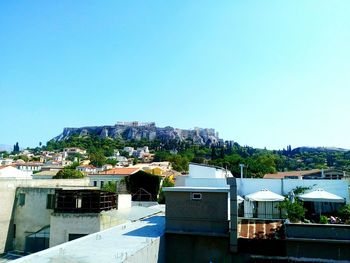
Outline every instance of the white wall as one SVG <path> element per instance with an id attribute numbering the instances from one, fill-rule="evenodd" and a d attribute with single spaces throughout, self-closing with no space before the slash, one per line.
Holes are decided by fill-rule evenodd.
<path id="1" fill-rule="evenodd" d="M 191 164 L 189 166 L 189 177 L 194 178 L 225 178 L 229 175 L 232 176 L 230 172 L 228 170 L 227 172 L 222 169 L 217 168 L 213 167 L 205 166 L 201 165 Z"/>
<path id="2" fill-rule="evenodd" d="M 6 179 L 4 180 L 13 179 L 32 179 L 32 175 L 31 177 L 32 172 L 28 172 L 22 171 L 18 169 L 11 166 L 10 166 L 0 169 L 0 178 L 1 180 Z"/>
<path id="3" fill-rule="evenodd" d="M 325 189 L 324 190 L 339 196 L 345 198 L 347 203 L 349 203 L 348 181 L 344 180 L 310 180 L 288 179 L 268 179 L 246 178 L 241 179 L 237 179 L 237 193 L 242 196 L 256 192 L 264 188 L 281 195 L 286 195 L 292 190 L 299 186 L 300 187 L 307 187 L 311 186 L 313 191 L 319 188 Z"/>
<path id="4" fill-rule="evenodd" d="M 132 199 L 130 194 L 118 194 L 117 197 L 117 209 L 120 210 L 118 209 L 130 208 L 132 205 L 132 201 L 131 201 Z"/>
<path id="5" fill-rule="evenodd" d="M 229 187 L 227 184 L 226 178 L 186 178 L 185 181 L 185 185 L 183 186 L 194 187 Z M 176 186 L 178 186 L 177 184 Z"/>

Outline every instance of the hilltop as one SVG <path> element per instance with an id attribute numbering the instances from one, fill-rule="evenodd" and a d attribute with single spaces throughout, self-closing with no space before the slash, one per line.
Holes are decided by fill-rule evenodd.
<path id="1" fill-rule="evenodd" d="M 171 141 L 180 142 L 189 141 L 196 145 L 213 145 L 218 143 L 219 141 L 218 133 L 213 129 L 203 128 L 196 128 L 189 130 L 174 128 L 169 126 L 162 128 L 156 126 L 154 122 L 147 123 L 135 122 L 119 122 L 115 125 L 103 126 L 95 126 L 75 128 L 65 128 L 61 134 L 52 139 L 53 141 L 57 142 L 66 140 L 73 136 L 83 137 L 88 135 L 97 136 L 102 139 L 108 138 L 117 139 L 128 141 L 134 140 L 138 141 L 143 140 L 154 141 L 156 140 L 167 143 Z"/>

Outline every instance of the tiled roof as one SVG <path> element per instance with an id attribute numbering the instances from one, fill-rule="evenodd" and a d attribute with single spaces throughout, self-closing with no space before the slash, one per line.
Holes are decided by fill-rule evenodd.
<path id="1" fill-rule="evenodd" d="M 130 175 L 135 173 L 140 170 L 140 168 L 130 167 L 126 168 L 115 168 L 104 171 L 99 173 L 99 174 L 103 174 L 120 175 Z"/>
<path id="2" fill-rule="evenodd" d="M 296 171 L 280 172 L 273 174 L 267 174 L 262 178 L 267 179 L 281 179 L 286 177 L 287 176 L 296 176 L 300 177 L 306 175 L 312 174 L 319 173 L 322 171 L 318 169 L 311 169 L 313 170 Z"/>
<path id="3" fill-rule="evenodd" d="M 28 162 L 26 163 L 17 163 L 14 165 L 21 166 L 42 166 L 45 164 L 38 162 Z"/>

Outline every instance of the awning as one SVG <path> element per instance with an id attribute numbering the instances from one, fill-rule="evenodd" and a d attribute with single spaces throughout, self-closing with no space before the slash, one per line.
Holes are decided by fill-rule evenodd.
<path id="1" fill-rule="evenodd" d="M 237 203 L 239 204 L 243 202 L 244 200 L 241 196 L 237 195 Z"/>
<path id="2" fill-rule="evenodd" d="M 317 190 L 304 194 L 298 196 L 299 199 L 303 201 L 320 202 L 332 202 L 341 203 L 345 202 L 344 198 L 341 197 L 326 191 L 322 189 L 317 189 Z"/>
<path id="3" fill-rule="evenodd" d="M 246 200 L 251 201 L 282 201 L 286 198 L 284 196 L 277 194 L 266 189 L 263 189 L 259 191 L 251 194 L 246 195 L 245 198 Z"/>

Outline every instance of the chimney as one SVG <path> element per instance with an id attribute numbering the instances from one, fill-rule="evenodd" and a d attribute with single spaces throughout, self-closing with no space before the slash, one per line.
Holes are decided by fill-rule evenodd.
<path id="1" fill-rule="evenodd" d="M 227 183 L 230 187 L 230 250 L 233 254 L 238 252 L 237 245 L 237 190 L 236 179 L 235 177 L 231 177 L 226 179 Z"/>

